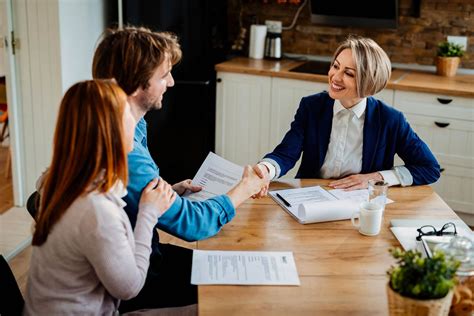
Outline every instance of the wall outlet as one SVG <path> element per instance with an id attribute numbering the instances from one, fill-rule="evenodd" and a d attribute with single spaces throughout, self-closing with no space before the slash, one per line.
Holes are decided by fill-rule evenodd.
<path id="1" fill-rule="evenodd" d="M 461 45 L 466 52 L 467 50 L 467 37 L 465 36 L 447 36 L 447 41 L 452 43 Z"/>

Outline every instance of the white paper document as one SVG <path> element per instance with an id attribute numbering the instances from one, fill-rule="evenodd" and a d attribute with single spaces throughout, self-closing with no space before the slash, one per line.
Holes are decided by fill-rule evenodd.
<path id="1" fill-rule="evenodd" d="M 194 250 L 193 254 L 191 283 L 197 285 L 271 285 L 300 285 L 300 282 L 292 252 L 243 251 L 214 251 Z"/>
<path id="2" fill-rule="evenodd" d="M 310 223 L 332 221 L 343 220 L 350 219 L 353 213 L 358 212 L 360 203 L 356 201 L 350 200 L 335 200 L 333 201 L 328 201 L 315 203 L 301 204 L 298 209 L 298 217 L 303 224 Z"/>
<path id="3" fill-rule="evenodd" d="M 312 204 L 330 201 L 335 201 L 337 200 L 334 196 L 330 194 L 320 186 L 314 186 L 310 187 L 300 188 L 294 189 L 290 189 L 271 191 L 267 193 L 285 210 L 299 222 L 303 224 L 308 223 L 305 218 L 299 218 L 299 209 L 300 205 L 305 204 L 307 205 Z"/>
<path id="4" fill-rule="evenodd" d="M 231 189 L 241 180 L 244 168 L 235 164 L 211 152 L 210 152 L 196 174 L 192 181 L 193 184 L 203 187 L 201 191 L 194 193 L 186 193 L 184 196 L 191 200 L 201 201 L 220 195 L 227 193 Z"/>
<path id="5" fill-rule="evenodd" d="M 390 227 L 391 230 L 394 235 L 398 240 L 404 250 L 416 250 L 422 252 L 420 253 L 424 253 L 422 244 L 416 240 L 417 235 L 418 237 L 418 232 L 416 231 L 417 227 Z"/>
<path id="6" fill-rule="evenodd" d="M 350 219 L 353 213 L 359 210 L 360 203 L 368 200 L 368 189 L 346 191 L 339 189 L 331 190 L 327 191 L 320 186 L 313 186 L 311 187 L 270 191 L 269 194 L 277 203 L 300 223 L 303 224 Z M 387 203 L 394 203 L 391 199 L 387 199 Z"/>
<path id="7" fill-rule="evenodd" d="M 357 201 L 361 203 L 367 201 L 368 201 L 369 194 L 368 189 L 363 189 L 348 191 L 343 190 L 345 189 L 334 189 L 329 191 L 330 193 L 340 200 L 347 200 L 345 199 Z M 389 204 L 395 202 L 392 200 L 387 198 L 386 200 L 386 204 Z"/>

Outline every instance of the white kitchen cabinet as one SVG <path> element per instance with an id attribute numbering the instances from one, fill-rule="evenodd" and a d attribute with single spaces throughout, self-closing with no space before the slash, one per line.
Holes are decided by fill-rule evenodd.
<path id="1" fill-rule="evenodd" d="M 327 84 L 300 80 L 277 78 L 273 78 L 272 82 L 271 97 L 271 127 L 270 150 L 280 143 L 283 137 L 290 127 L 290 124 L 293 120 L 302 98 L 314 94 L 327 90 Z"/>
<path id="2" fill-rule="evenodd" d="M 438 160 L 443 170 L 439 181 L 433 185 L 436 192 L 456 211 L 474 215 L 474 99 L 450 96 L 440 96 L 435 94 L 400 91 L 395 91 L 395 106 L 404 113 L 408 121 L 417 134 L 426 142 Z"/>
<path id="3" fill-rule="evenodd" d="M 263 155 L 269 151 L 270 125 L 271 83 L 271 77 L 220 72 L 217 75 L 216 116 L 216 153 L 231 161 L 240 165 L 253 164 L 259 161 Z"/>
<path id="4" fill-rule="evenodd" d="M 282 140 L 287 131 L 290 129 L 290 125 L 298 108 L 300 102 L 303 97 L 307 96 L 327 90 L 328 86 L 327 83 L 313 82 L 300 80 L 277 78 L 272 78 L 271 101 L 271 113 L 270 117 L 271 123 L 270 141 L 267 152 L 271 152 Z M 296 164 L 294 168 L 289 171 L 283 178 L 294 178 L 299 168 L 301 158 Z"/>
<path id="5" fill-rule="evenodd" d="M 380 100 L 384 102 L 388 105 L 390 106 L 394 106 L 394 90 L 392 89 L 385 89 L 374 95 L 375 98 Z"/>
<path id="6" fill-rule="evenodd" d="M 327 84 L 300 80 L 294 80 L 242 74 L 219 72 L 218 77 L 216 107 L 216 153 L 231 161 L 241 165 L 252 164 L 260 160 L 265 154 L 271 152 L 280 143 L 290 126 L 302 97 L 317 93 L 327 89 Z M 299 167 L 299 163 L 285 177 L 294 178 Z"/>

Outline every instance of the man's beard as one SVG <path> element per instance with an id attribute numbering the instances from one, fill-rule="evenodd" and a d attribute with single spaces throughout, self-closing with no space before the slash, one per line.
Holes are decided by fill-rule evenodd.
<path id="1" fill-rule="evenodd" d="M 145 98 L 141 103 L 140 105 L 145 112 L 147 112 L 151 110 L 158 110 L 162 108 L 162 102 L 157 98 L 154 100 L 150 98 Z"/>

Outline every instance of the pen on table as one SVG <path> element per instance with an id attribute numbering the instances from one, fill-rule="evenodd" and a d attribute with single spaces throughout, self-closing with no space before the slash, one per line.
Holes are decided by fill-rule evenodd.
<path id="1" fill-rule="evenodd" d="M 291 207 L 291 204 L 280 195 L 281 194 L 276 193 L 276 195 L 287 207 Z"/>

